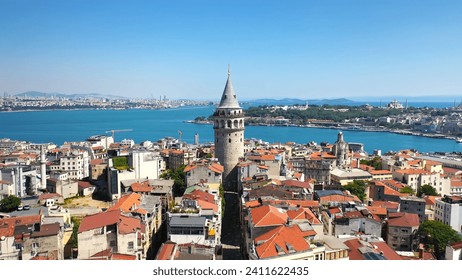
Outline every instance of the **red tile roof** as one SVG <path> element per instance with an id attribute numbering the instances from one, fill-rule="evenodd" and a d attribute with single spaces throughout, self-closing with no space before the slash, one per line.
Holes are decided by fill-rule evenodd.
<path id="1" fill-rule="evenodd" d="M 457 242 L 449 244 L 449 246 L 450 246 L 455 250 L 457 250 L 462 249 L 462 240 L 461 242 Z"/>
<path id="2" fill-rule="evenodd" d="M 384 201 L 373 201 L 371 205 L 371 206 L 376 207 L 384 207 L 390 210 L 394 210 L 398 209 L 399 205 L 399 203 L 398 202 Z"/>
<path id="3" fill-rule="evenodd" d="M 276 257 L 279 255 L 287 255 L 293 253 L 297 253 L 309 250 L 310 249 L 310 245 L 305 239 L 306 234 L 302 234 L 302 232 L 297 225 L 293 225 L 289 227 L 281 226 L 276 228 L 256 238 L 255 237 L 256 248 L 256 252 L 259 258 L 262 259 Z M 314 236 L 316 233 L 311 232 Z"/>
<path id="4" fill-rule="evenodd" d="M 420 222 L 418 214 L 402 212 L 398 212 L 400 213 L 390 213 L 388 219 L 388 226 L 397 227 L 418 227 L 420 224 Z"/>
<path id="5" fill-rule="evenodd" d="M 108 211 L 91 215 L 88 215 L 83 218 L 79 227 L 78 233 L 80 233 L 91 230 L 101 228 L 108 225 L 116 224 L 119 222 L 120 212 L 119 210 L 114 210 L 112 211 Z"/>
<path id="6" fill-rule="evenodd" d="M 387 214 L 387 208 L 379 206 L 368 206 L 366 207 L 371 213 L 382 216 L 386 216 Z"/>
<path id="7" fill-rule="evenodd" d="M 369 170 L 368 172 L 373 175 L 392 175 L 392 172 L 388 170 Z"/>
<path id="8" fill-rule="evenodd" d="M 302 208 L 300 208 L 296 210 L 289 210 L 286 212 L 290 219 L 293 220 L 308 220 L 310 224 L 321 224 L 321 222 L 319 220 L 313 213 L 310 209 Z"/>
<path id="9" fill-rule="evenodd" d="M 258 200 L 251 200 L 253 201 L 249 201 L 245 203 L 245 207 L 248 208 L 253 208 L 259 206 L 260 206 L 260 204 Z"/>
<path id="10" fill-rule="evenodd" d="M 286 180 L 281 183 L 285 186 L 292 187 L 296 187 L 308 189 L 312 189 L 313 186 L 308 182 L 303 182 L 296 180 Z"/>
<path id="11" fill-rule="evenodd" d="M 297 200 L 289 199 L 285 200 L 281 199 L 262 199 L 263 204 L 278 205 L 287 205 L 296 207 L 311 208 L 319 208 L 320 206 L 319 202 L 314 200 Z"/>
<path id="12" fill-rule="evenodd" d="M 314 153 L 313 153 L 309 156 L 311 160 L 331 159 L 336 159 L 336 156 L 332 154 L 325 152 L 316 152 Z"/>
<path id="13" fill-rule="evenodd" d="M 29 216 L 23 216 L 7 218 L 0 219 L 0 236 L 11 237 L 14 235 L 14 230 L 15 226 L 26 225 L 40 224 L 41 222 L 41 215 L 31 215 Z"/>
<path id="14" fill-rule="evenodd" d="M 134 255 L 123 254 L 117 253 L 113 253 L 111 249 L 107 249 L 90 256 L 89 260 L 136 260 L 136 256 Z"/>
<path id="15" fill-rule="evenodd" d="M 63 196 L 57 193 L 44 193 L 39 196 L 39 200 L 44 200 L 53 198 L 57 197 L 61 197 Z"/>
<path id="16" fill-rule="evenodd" d="M 130 193 L 130 194 L 122 196 L 115 205 L 114 205 L 108 209 L 108 211 L 115 210 L 120 210 L 126 213 L 132 212 L 131 211 L 135 208 L 140 205 L 141 201 L 141 195 L 137 193 Z"/>
<path id="17" fill-rule="evenodd" d="M 256 208 L 252 208 L 250 211 L 250 215 L 252 222 L 255 227 L 260 227 L 277 225 L 281 225 L 286 223 L 288 217 L 286 213 L 282 210 L 272 206 L 268 205 L 264 205 Z"/>
<path id="18" fill-rule="evenodd" d="M 149 181 L 147 181 L 140 183 L 141 182 L 137 182 L 133 183 L 130 187 L 133 192 L 150 192 L 152 191 L 152 187 L 149 183 Z"/>
<path id="19" fill-rule="evenodd" d="M 155 259 L 158 260 L 171 260 L 176 256 L 172 255 L 174 254 L 174 250 L 176 246 L 176 243 L 168 241 L 164 243 L 163 243 L 157 254 Z"/>
<path id="20" fill-rule="evenodd" d="M 417 175 L 424 174 L 431 174 L 431 173 L 425 170 L 419 169 L 401 169 L 394 171 L 401 174 Z"/>
<path id="21" fill-rule="evenodd" d="M 103 159 L 94 159 L 90 161 L 90 165 L 99 165 L 105 163 L 105 160 Z"/>
<path id="22" fill-rule="evenodd" d="M 86 189 L 94 186 L 90 183 L 85 181 L 78 181 L 78 188 L 81 189 Z"/>
<path id="23" fill-rule="evenodd" d="M 86 216 L 85 216 L 82 221 L 79 228 L 78 233 L 81 233 L 87 231 L 104 227 L 109 225 L 118 224 L 118 230 L 120 234 L 134 233 L 137 229 L 141 229 L 141 220 L 133 217 L 127 217 L 121 214 L 120 210 L 113 210 Z"/>
<path id="24" fill-rule="evenodd" d="M 367 241 L 363 243 L 357 238 L 345 241 L 344 244 L 348 246 L 350 250 L 349 255 L 349 260 L 367 260 L 361 252 L 359 248 L 365 247 L 369 247 L 370 251 L 379 254 L 383 251 L 383 256 L 388 260 L 402 260 L 401 256 L 400 256 L 390 247 L 384 242 L 369 242 L 371 248 L 367 245 Z M 372 247 L 375 245 L 377 248 Z"/>

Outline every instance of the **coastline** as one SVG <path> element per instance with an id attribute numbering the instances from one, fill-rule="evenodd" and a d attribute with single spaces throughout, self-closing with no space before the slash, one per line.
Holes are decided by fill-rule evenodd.
<path id="1" fill-rule="evenodd" d="M 370 132 L 380 132 L 397 134 L 401 135 L 405 135 L 423 137 L 441 139 L 456 140 L 456 137 L 442 134 L 437 134 L 416 132 L 409 130 L 402 130 L 382 128 L 372 127 L 367 127 L 355 126 L 351 127 L 345 126 L 323 125 L 315 124 L 302 125 L 288 124 L 275 124 L 253 123 L 249 123 L 248 126 L 258 126 L 265 127 L 269 126 L 286 127 L 314 128 L 326 129 L 347 131 Z M 213 121 L 205 121 L 185 120 L 184 123 L 203 125 L 213 125 Z"/>

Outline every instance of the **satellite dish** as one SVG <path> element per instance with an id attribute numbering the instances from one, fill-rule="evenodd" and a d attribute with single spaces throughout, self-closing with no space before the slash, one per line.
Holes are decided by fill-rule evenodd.
<path id="1" fill-rule="evenodd" d="M 1 236 L 0 239 L 0 241 L 3 241 L 7 238 L 5 236 Z"/>

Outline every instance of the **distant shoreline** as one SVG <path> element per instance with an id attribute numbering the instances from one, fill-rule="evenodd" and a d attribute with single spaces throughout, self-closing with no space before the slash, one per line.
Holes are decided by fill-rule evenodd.
<path id="1" fill-rule="evenodd" d="M 328 129 L 346 131 L 371 132 L 381 132 L 412 136 L 431 138 L 452 140 L 456 140 L 457 138 L 453 136 L 449 136 L 441 134 L 434 134 L 414 132 L 409 130 L 400 130 L 383 128 L 371 127 L 362 127 L 356 126 L 353 128 L 351 127 L 327 125 L 311 124 L 306 125 L 284 124 L 273 124 L 255 123 L 251 123 L 246 126 L 257 126 L 266 127 L 270 126 L 283 127 L 289 127 L 312 128 Z M 205 121 L 185 120 L 184 123 L 203 125 L 213 125 L 213 121 Z"/>

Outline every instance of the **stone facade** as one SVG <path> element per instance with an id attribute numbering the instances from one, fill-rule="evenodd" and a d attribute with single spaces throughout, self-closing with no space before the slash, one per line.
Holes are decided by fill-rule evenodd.
<path id="1" fill-rule="evenodd" d="M 215 154 L 219 161 L 224 166 L 223 181 L 225 190 L 235 191 L 237 187 L 237 174 L 235 170 L 235 166 L 239 162 L 239 158 L 243 156 L 244 150 L 244 113 L 237 100 L 231 81 L 229 71 L 228 74 L 228 79 L 219 105 L 214 114 L 214 128 L 215 150 Z"/>

